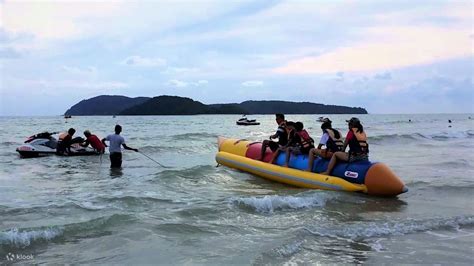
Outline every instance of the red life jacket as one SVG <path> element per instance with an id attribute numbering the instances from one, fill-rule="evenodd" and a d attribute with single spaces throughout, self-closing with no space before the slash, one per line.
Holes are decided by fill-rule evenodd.
<path id="1" fill-rule="evenodd" d="M 300 132 L 296 132 L 296 134 L 300 137 L 301 141 L 301 147 L 305 149 L 309 149 L 314 147 L 314 141 L 309 135 L 307 131 L 303 129 Z"/>
<path id="2" fill-rule="evenodd" d="M 105 146 L 103 144 L 96 135 L 90 135 L 87 139 L 92 147 L 96 150 L 99 151 L 103 151 L 105 150 Z"/>

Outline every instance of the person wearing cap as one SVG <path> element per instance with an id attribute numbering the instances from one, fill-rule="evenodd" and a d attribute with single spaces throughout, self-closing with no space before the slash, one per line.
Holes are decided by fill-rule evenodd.
<path id="1" fill-rule="evenodd" d="M 348 123 L 349 131 L 344 142 L 343 149 L 342 151 L 336 152 L 332 156 L 326 171 L 321 173 L 329 176 L 338 160 L 349 162 L 353 162 L 357 161 L 368 160 L 369 146 L 367 142 L 367 136 L 359 119 L 353 116 L 350 120 L 346 120 Z M 349 146 L 349 152 L 345 152 L 347 146 Z"/>
<path id="2" fill-rule="evenodd" d="M 296 155 L 307 155 L 314 147 L 314 141 L 309 134 L 304 128 L 304 123 L 297 121 L 299 122 L 294 123 L 293 137 L 289 143 L 288 148 L 284 151 L 286 151 L 286 157 L 284 167 L 288 167 L 290 159 L 291 154 Z"/>
<path id="3" fill-rule="evenodd" d="M 332 121 L 328 118 L 323 118 L 321 128 L 323 132 L 321 139 L 318 146 L 310 150 L 309 154 L 307 171 L 312 171 L 315 157 L 319 156 L 325 159 L 330 159 L 335 152 L 342 151 L 344 146 L 340 132 L 337 130 L 332 128 Z M 321 148 L 325 145 L 325 149 Z"/>
<path id="4" fill-rule="evenodd" d="M 299 142 L 299 138 L 296 134 L 295 123 L 291 121 L 287 121 L 285 124 L 285 130 L 287 138 L 286 140 L 286 144 L 284 145 L 280 145 L 276 151 L 273 154 L 269 163 L 273 164 L 277 158 L 280 152 L 286 152 L 290 149 L 291 149 L 295 148 L 298 144 Z"/>
<path id="5" fill-rule="evenodd" d="M 109 141 L 110 145 L 109 150 L 110 154 L 111 168 L 121 168 L 122 162 L 122 147 L 127 150 L 132 150 L 138 153 L 138 149 L 135 149 L 130 147 L 125 144 L 125 140 L 120 134 L 123 128 L 119 125 L 115 125 L 115 134 L 111 134 L 107 136 L 108 137 L 102 139 L 102 143 L 103 143 L 105 147 L 108 147 L 105 142 L 105 141 Z"/>
<path id="6" fill-rule="evenodd" d="M 284 114 L 278 113 L 279 114 L 275 114 L 276 118 L 275 120 L 278 125 L 278 128 L 275 134 L 270 136 L 270 140 L 264 140 L 262 143 L 260 158 L 257 160 L 263 161 L 264 159 L 267 147 L 270 148 L 273 153 L 277 153 L 279 148 L 282 147 L 286 146 L 288 142 L 288 136 L 286 128 L 286 122 Z M 278 142 L 273 141 L 271 140 L 278 138 Z"/>
<path id="7" fill-rule="evenodd" d="M 84 131 L 84 136 L 86 137 L 86 141 L 82 144 L 81 145 L 82 147 L 86 147 L 90 144 L 92 148 L 96 150 L 99 153 L 104 153 L 105 151 L 105 147 L 104 145 L 96 135 L 92 134 L 91 133 L 89 130 L 85 130 L 87 131 Z"/>

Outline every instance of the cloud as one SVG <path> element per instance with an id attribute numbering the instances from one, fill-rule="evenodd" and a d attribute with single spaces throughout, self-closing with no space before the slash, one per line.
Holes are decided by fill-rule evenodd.
<path id="1" fill-rule="evenodd" d="M 469 37 L 470 31 L 461 29 L 448 29 L 432 27 L 377 27 L 375 28 L 370 28 L 365 32 L 370 36 L 369 40 L 333 50 L 317 56 L 308 56 L 303 58 L 292 60 L 285 65 L 280 67 L 274 68 L 273 72 L 281 74 L 317 74 L 344 71 L 344 72 L 377 71 L 385 69 L 395 69 L 409 66 L 433 63 L 439 61 L 470 56 L 473 54 L 472 47 L 472 41 Z"/>
<path id="2" fill-rule="evenodd" d="M 374 74 L 374 79 L 383 80 L 391 80 L 392 78 L 392 76 L 390 72 L 385 72 L 383 73 L 379 73 L 375 75 Z"/>
<path id="3" fill-rule="evenodd" d="M 66 71 L 67 73 L 79 75 L 92 75 L 97 74 L 97 68 L 91 66 L 83 68 L 71 66 L 62 66 L 62 70 Z"/>
<path id="4" fill-rule="evenodd" d="M 165 71 L 161 72 L 164 74 L 173 74 L 178 73 L 176 74 L 190 73 L 194 73 L 199 71 L 199 69 L 197 68 L 178 67 L 177 67 L 168 67 Z"/>
<path id="5" fill-rule="evenodd" d="M 251 81 L 246 81 L 241 83 L 242 86 L 249 87 L 256 87 L 263 86 L 264 82 L 263 81 L 255 80 L 249 80 Z"/>
<path id="6" fill-rule="evenodd" d="M 20 58 L 21 56 L 21 54 L 14 49 L 6 47 L 2 48 L 1 46 L 0 48 L 0 59 L 11 59 Z"/>
<path id="7" fill-rule="evenodd" d="M 209 83 L 207 80 L 199 80 L 194 84 L 197 86 L 205 85 Z"/>
<path id="8" fill-rule="evenodd" d="M 190 82 L 173 79 L 166 82 L 165 85 L 180 88 L 182 88 L 190 86 L 195 86 L 197 87 L 207 85 L 209 82 L 206 80 L 199 80 L 194 82 Z"/>
<path id="9" fill-rule="evenodd" d="M 344 81 L 344 72 L 337 72 L 336 75 L 337 76 L 336 81 Z"/>
<path id="10" fill-rule="evenodd" d="M 149 58 L 138 56 L 131 56 L 124 59 L 121 63 L 129 66 L 140 67 L 162 67 L 166 65 L 166 60 L 161 58 Z"/>
<path id="11" fill-rule="evenodd" d="M 165 83 L 165 85 L 179 88 L 186 87 L 189 85 L 188 82 L 186 82 L 178 80 L 172 79 L 174 80 L 169 80 L 169 81 Z"/>

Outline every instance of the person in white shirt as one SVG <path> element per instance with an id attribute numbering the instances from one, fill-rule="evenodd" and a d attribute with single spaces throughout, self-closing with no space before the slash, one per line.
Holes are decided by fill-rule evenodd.
<path id="1" fill-rule="evenodd" d="M 122 162 L 122 147 L 127 150 L 132 150 L 138 153 L 138 149 L 135 149 L 130 147 L 125 144 L 125 140 L 120 134 L 123 128 L 119 125 L 115 125 L 115 134 L 111 134 L 107 136 L 108 137 L 102 139 L 102 143 L 106 146 L 104 147 L 109 147 L 110 158 L 111 164 L 111 168 L 121 168 Z M 105 141 L 109 141 L 109 146 L 106 145 Z"/>

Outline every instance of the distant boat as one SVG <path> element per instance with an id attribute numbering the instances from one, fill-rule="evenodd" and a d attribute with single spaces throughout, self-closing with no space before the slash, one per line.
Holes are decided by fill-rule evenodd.
<path id="1" fill-rule="evenodd" d="M 72 116 L 70 115 L 65 115 L 64 118 L 67 119 L 72 118 Z"/>
<path id="2" fill-rule="evenodd" d="M 324 117 L 322 116 L 318 118 L 317 121 L 320 122 L 324 122 Z"/>
<path id="3" fill-rule="evenodd" d="M 251 125 L 259 125 L 261 124 L 254 119 L 250 120 L 244 115 L 243 117 L 236 121 L 237 126 L 238 125 L 242 125 L 246 126 Z"/>

